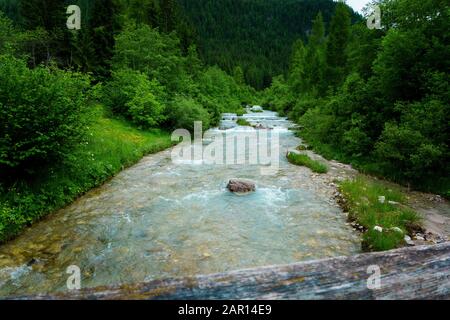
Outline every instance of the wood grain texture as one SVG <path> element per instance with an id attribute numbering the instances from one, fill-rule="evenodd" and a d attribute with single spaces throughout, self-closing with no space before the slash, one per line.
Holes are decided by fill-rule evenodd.
<path id="1" fill-rule="evenodd" d="M 343 257 L 278 266 L 273 266 L 208 275 L 203 275 L 181 278 L 161 280 L 138 284 L 93 288 L 70 293 L 63 293 L 52 295 L 40 295 L 28 297 L 18 297 L 18 299 L 183 299 L 252 299 L 260 300 L 269 299 L 448 299 L 450 295 L 450 242 L 437 245 L 406 248 L 380 253 L 370 253 L 347 257 Z M 366 287 L 369 275 L 366 269 L 372 265 L 379 265 L 382 274 L 380 290 L 370 290 Z"/>

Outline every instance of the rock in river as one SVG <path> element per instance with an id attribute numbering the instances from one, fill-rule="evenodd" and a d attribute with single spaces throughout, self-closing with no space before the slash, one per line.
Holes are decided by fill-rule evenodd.
<path id="1" fill-rule="evenodd" d="M 255 183 L 251 182 L 252 181 L 243 180 L 231 179 L 228 184 L 227 187 L 231 192 L 238 193 L 243 193 L 254 192 L 256 189 Z"/>

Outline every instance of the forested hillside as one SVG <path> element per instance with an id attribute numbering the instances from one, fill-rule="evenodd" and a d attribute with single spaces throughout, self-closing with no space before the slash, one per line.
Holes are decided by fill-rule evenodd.
<path id="1" fill-rule="evenodd" d="M 331 0 L 223 0 L 219 1 L 211 0 L 179 0 L 190 20 L 197 30 L 201 54 L 206 62 L 210 64 L 217 64 L 225 70 L 231 73 L 235 67 L 242 66 L 247 83 L 257 88 L 261 89 L 269 85 L 273 76 L 286 73 L 289 61 L 291 46 L 294 41 L 299 38 L 304 40 L 311 31 L 312 22 L 318 12 L 322 12 L 326 25 L 330 20 L 337 4 Z M 354 14 L 353 19 L 359 18 Z"/>

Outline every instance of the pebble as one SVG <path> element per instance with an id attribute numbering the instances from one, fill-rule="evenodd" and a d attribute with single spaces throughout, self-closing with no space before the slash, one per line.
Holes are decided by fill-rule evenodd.
<path id="1" fill-rule="evenodd" d="M 390 229 L 394 231 L 395 231 L 399 233 L 403 233 L 403 230 L 397 227 L 394 227 Z"/>
<path id="2" fill-rule="evenodd" d="M 407 235 L 405 235 L 404 240 L 408 246 L 413 246 L 416 244 L 412 241 L 411 237 L 410 237 Z"/>
<path id="3" fill-rule="evenodd" d="M 379 196 L 378 199 L 380 203 L 384 204 L 386 200 L 386 197 L 384 196 Z"/>
<path id="4" fill-rule="evenodd" d="M 375 226 L 374 229 L 374 230 L 379 232 L 383 232 L 383 228 L 379 226 Z"/>

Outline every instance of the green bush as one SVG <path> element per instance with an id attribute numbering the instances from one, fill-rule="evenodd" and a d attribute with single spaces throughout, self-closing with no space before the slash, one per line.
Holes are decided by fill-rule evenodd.
<path id="1" fill-rule="evenodd" d="M 149 81 L 147 76 L 139 72 L 128 69 L 123 69 L 113 73 L 113 79 L 104 87 L 104 100 L 106 104 L 114 114 L 122 116 L 130 120 L 140 126 L 147 128 L 154 127 L 162 123 L 166 118 L 164 113 L 165 109 L 164 104 L 164 99 L 165 95 L 164 88 L 155 80 Z"/>
<path id="2" fill-rule="evenodd" d="M 53 163 L 65 157 L 81 140 L 85 133 L 87 124 L 86 91 L 89 85 L 89 79 L 85 76 L 75 73 L 40 67 L 30 70 L 23 61 L 4 54 L 0 59 L 0 124 L 0 167 L 17 170 L 26 167 L 27 172 L 32 172 L 43 164 Z"/>
<path id="3" fill-rule="evenodd" d="M 26 219 L 23 215 L 15 213 L 13 209 L 9 207 L 6 203 L 4 204 L 0 203 L 0 243 L 6 239 L 5 235 L 14 234 L 18 233 L 22 227 L 22 226 L 26 224 Z"/>
<path id="4" fill-rule="evenodd" d="M 221 119 L 222 119 L 222 113 L 223 113 L 225 109 L 224 108 L 219 101 L 215 98 L 201 94 L 195 99 L 203 106 L 203 108 L 207 110 L 210 116 L 210 124 L 211 126 L 215 126 L 219 124 Z"/>
<path id="5" fill-rule="evenodd" d="M 210 125 L 210 121 L 208 112 L 196 101 L 193 99 L 179 96 L 175 98 L 171 105 L 169 113 L 170 126 L 175 129 L 186 129 L 193 132 L 194 128 L 194 122 L 201 121 L 202 123 L 203 130 L 209 129 Z"/>
<path id="6" fill-rule="evenodd" d="M 298 99 L 293 108 L 288 114 L 289 118 L 295 121 L 298 121 L 308 110 L 312 109 L 318 105 L 320 104 L 320 100 L 315 99 L 311 98 L 305 98 L 301 99 Z"/>
<path id="7" fill-rule="evenodd" d="M 432 173 L 436 170 L 442 170 L 442 164 L 445 160 L 445 149 L 432 143 L 427 139 L 418 131 L 412 129 L 405 126 L 399 126 L 395 124 L 388 123 L 379 141 L 376 146 L 375 152 L 383 166 L 385 171 L 395 176 L 399 179 L 406 179 L 409 181 L 419 181 L 425 176 Z"/>

